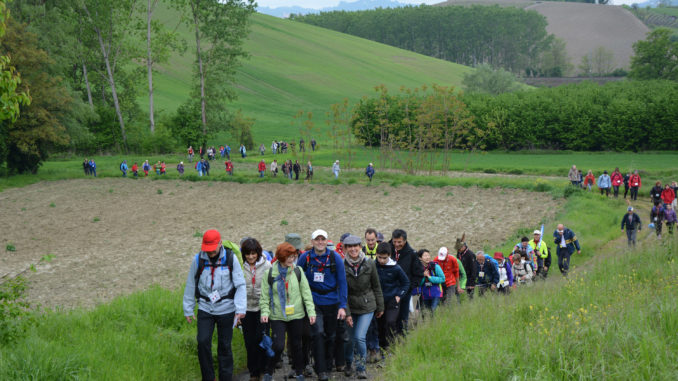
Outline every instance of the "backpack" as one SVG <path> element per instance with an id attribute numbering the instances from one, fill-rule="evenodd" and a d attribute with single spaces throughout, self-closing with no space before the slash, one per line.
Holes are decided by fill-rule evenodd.
<path id="1" fill-rule="evenodd" d="M 272 286 L 274 282 L 272 274 L 273 267 L 272 267 L 270 268 L 269 269 L 267 279 L 269 287 L 269 294 L 271 306 L 271 312 L 273 309 L 273 301 Z M 301 289 L 301 271 L 298 266 L 294 266 L 294 272 L 296 276 L 296 277 Z M 306 311 L 306 308 L 304 304 L 304 311 Z M 303 293 L 302 295 L 302 301 L 303 299 Z"/>
<path id="2" fill-rule="evenodd" d="M 122 172 L 124 170 L 123 167 L 124 162 L 121 162 L 119 168 Z"/>
<path id="3" fill-rule="evenodd" d="M 226 266 L 229 270 L 229 276 L 233 286 L 231 290 L 227 295 L 221 296 L 221 298 L 215 302 L 215 304 L 225 299 L 234 299 L 236 289 L 232 278 L 234 255 L 232 250 L 224 246 L 225 251 L 225 255 L 220 262 L 213 265 L 211 263 L 208 259 L 201 261 L 200 258 L 200 253 L 196 254 L 195 259 L 198 266 L 195 276 L 195 298 L 210 301 L 208 297 L 201 295 L 198 286 L 200 277 L 205 267 L 222 267 Z"/>
<path id="4" fill-rule="evenodd" d="M 313 287 L 309 281 L 309 285 L 312 291 L 320 295 L 325 295 L 333 292 L 338 289 L 338 281 L 336 285 L 331 289 L 325 290 L 321 290 Z M 335 258 L 332 251 L 330 251 L 330 263 L 329 267 L 332 274 L 336 274 L 337 271 Z M 307 272 L 310 265 L 310 251 L 306 257 L 306 261 L 303 266 L 305 274 Z"/>

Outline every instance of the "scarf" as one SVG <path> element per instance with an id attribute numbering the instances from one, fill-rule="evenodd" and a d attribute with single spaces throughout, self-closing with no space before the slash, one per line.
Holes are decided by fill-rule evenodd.
<path id="1" fill-rule="evenodd" d="M 288 268 L 280 265 L 280 262 L 277 263 L 279 274 L 275 277 L 274 282 L 275 284 L 277 281 L 277 292 L 283 316 L 286 318 L 287 316 L 285 311 L 286 299 L 286 293 L 285 280 L 288 272 Z M 272 295 L 270 300 L 271 308 L 271 312 L 273 312 L 274 308 L 273 298 Z"/>
<path id="2" fill-rule="evenodd" d="M 361 250 L 358 257 L 356 260 L 351 259 L 350 255 L 346 255 L 345 260 L 346 258 L 346 262 L 350 265 L 353 270 L 354 276 L 358 276 L 358 270 L 361 264 L 365 258 L 365 254 Z"/>

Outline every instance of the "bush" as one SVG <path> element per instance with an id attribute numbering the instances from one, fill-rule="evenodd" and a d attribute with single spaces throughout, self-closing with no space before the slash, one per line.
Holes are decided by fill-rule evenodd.
<path id="1" fill-rule="evenodd" d="M 25 334 L 28 322 L 29 312 L 28 310 L 29 304 L 22 300 L 26 287 L 26 281 L 21 277 L 17 277 L 6 282 L 0 285 L 0 344 L 5 344 L 12 343 Z"/>

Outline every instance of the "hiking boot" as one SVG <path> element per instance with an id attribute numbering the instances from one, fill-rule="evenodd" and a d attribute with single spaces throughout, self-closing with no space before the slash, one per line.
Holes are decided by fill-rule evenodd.
<path id="1" fill-rule="evenodd" d="M 356 375 L 358 379 L 368 379 L 368 378 L 367 374 L 365 370 L 360 370 L 362 371 L 358 371 Z"/>
<path id="2" fill-rule="evenodd" d="M 338 372 L 343 372 L 345 367 L 344 365 L 337 365 L 335 369 L 337 373 Z"/>
<path id="3" fill-rule="evenodd" d="M 294 379 L 296 377 L 296 373 L 295 370 L 290 370 L 290 372 L 288 374 L 287 378 L 290 379 Z"/>
<path id="4" fill-rule="evenodd" d="M 327 373 L 325 372 L 321 372 L 318 377 L 319 380 L 322 381 L 328 381 L 329 379 L 329 377 Z"/>
<path id="5" fill-rule="evenodd" d="M 272 375 L 270 374 L 264 374 L 263 379 L 262 377 L 262 381 L 273 381 Z"/>
<path id="6" fill-rule="evenodd" d="M 353 374 L 353 370 L 351 364 L 347 364 L 345 367 L 344 371 L 344 375 L 347 377 L 351 377 Z"/>
<path id="7" fill-rule="evenodd" d="M 304 376 L 307 377 L 312 377 L 314 373 L 314 371 L 313 367 L 309 364 L 308 366 L 307 364 L 304 370 Z"/>
<path id="8" fill-rule="evenodd" d="M 371 363 L 376 363 L 381 360 L 380 351 L 376 349 L 372 350 L 371 350 L 368 357 L 368 362 Z"/>
<path id="9" fill-rule="evenodd" d="M 305 381 L 305 378 L 303 374 L 298 374 L 300 375 L 296 375 L 295 377 L 297 381 Z"/>

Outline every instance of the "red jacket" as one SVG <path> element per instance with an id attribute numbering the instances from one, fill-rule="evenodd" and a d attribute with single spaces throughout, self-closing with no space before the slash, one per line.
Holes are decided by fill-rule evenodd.
<path id="1" fill-rule="evenodd" d="M 457 282 L 457 278 L 459 278 L 459 265 L 457 259 L 452 255 L 447 255 L 446 260 L 442 261 L 436 256 L 433 261 L 439 265 L 443 271 L 445 278 L 445 286 L 448 287 L 455 285 Z"/>
<path id="2" fill-rule="evenodd" d="M 636 174 L 632 174 L 629 179 L 629 186 L 632 187 L 636 187 L 636 186 L 640 188 L 642 186 L 641 184 L 641 180 L 640 176 Z"/>
<path id="3" fill-rule="evenodd" d="M 265 171 L 266 169 L 266 164 L 262 161 L 263 162 L 259 162 L 258 166 L 258 170 L 261 171 Z"/>
<path id="4" fill-rule="evenodd" d="M 665 188 L 662 192 L 661 195 L 661 199 L 663 200 L 664 204 L 671 204 L 676 197 L 674 190 L 670 188 L 668 189 Z"/>
<path id="5" fill-rule="evenodd" d="M 587 174 L 584 179 L 584 185 L 589 185 L 587 184 L 595 185 L 595 176 L 592 174 Z"/>
<path id="6" fill-rule="evenodd" d="M 228 161 L 226 161 L 225 164 L 226 171 L 232 171 L 233 169 L 233 167 L 232 162 Z"/>
<path id="7" fill-rule="evenodd" d="M 623 177 L 621 173 L 619 172 L 613 172 L 611 176 L 611 181 L 613 186 L 620 186 L 623 182 Z"/>
<path id="8" fill-rule="evenodd" d="M 136 172 L 138 171 L 138 167 L 137 164 L 134 164 L 132 167 L 132 172 Z"/>

